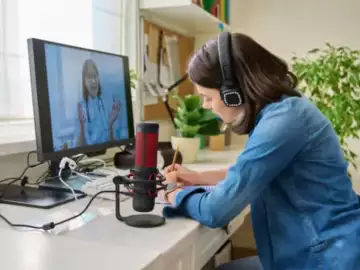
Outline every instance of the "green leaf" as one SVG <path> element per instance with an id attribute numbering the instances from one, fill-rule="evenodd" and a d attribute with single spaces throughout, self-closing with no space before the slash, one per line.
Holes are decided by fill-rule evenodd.
<path id="1" fill-rule="evenodd" d="M 199 96 L 195 95 L 188 95 L 183 98 L 175 94 L 174 98 L 178 104 L 176 111 L 174 120 L 176 128 L 179 134 L 184 137 L 194 137 L 198 134 L 205 135 L 216 135 L 220 133 L 219 124 L 217 120 L 217 116 L 209 110 L 207 110 L 201 107 L 201 100 Z"/>
<path id="2" fill-rule="evenodd" d="M 201 101 L 200 96 L 194 95 L 186 95 L 184 98 L 184 100 L 185 106 L 188 111 L 192 111 L 201 107 Z"/>
<path id="3" fill-rule="evenodd" d="M 217 119 L 213 119 L 205 123 L 198 131 L 198 134 L 202 135 L 206 135 L 211 136 L 218 135 L 221 133 L 218 120 Z"/>
<path id="4" fill-rule="evenodd" d="M 339 139 L 346 160 L 356 168 L 355 160 L 357 156 L 346 142 L 348 138 L 359 138 L 360 126 L 360 54 L 358 50 L 354 50 L 345 46 L 335 46 L 326 42 L 324 47 L 311 50 L 303 57 L 299 57 L 295 55 L 292 58 L 292 70 L 298 78 L 300 90 L 309 98 L 330 121 Z"/>
<path id="5" fill-rule="evenodd" d="M 186 107 L 184 101 L 181 97 L 177 95 L 173 95 L 172 97 L 178 102 L 180 108 L 183 108 L 181 109 L 186 110 Z"/>
<path id="6" fill-rule="evenodd" d="M 211 121 L 215 119 L 217 119 L 217 115 L 213 113 L 213 112 L 209 110 L 202 109 L 200 110 L 201 114 L 199 120 L 200 123 L 205 123 L 203 122 Z"/>
<path id="7" fill-rule="evenodd" d="M 308 51 L 309 54 L 311 54 L 319 52 L 320 49 L 316 48 L 313 49 Z"/>
<path id="8" fill-rule="evenodd" d="M 202 117 L 202 116 L 199 110 L 194 110 L 190 112 L 187 115 L 188 120 L 188 124 L 192 125 L 196 125 L 199 124 Z"/>
<path id="9" fill-rule="evenodd" d="M 174 118 L 174 121 L 176 126 L 180 131 L 182 129 L 183 125 L 184 125 L 182 121 L 181 122 L 178 118 Z"/>
<path id="10" fill-rule="evenodd" d="M 181 129 L 180 130 L 181 135 L 184 137 L 195 137 L 198 133 L 198 132 L 201 127 L 200 125 L 191 126 L 189 125 L 183 124 Z"/>

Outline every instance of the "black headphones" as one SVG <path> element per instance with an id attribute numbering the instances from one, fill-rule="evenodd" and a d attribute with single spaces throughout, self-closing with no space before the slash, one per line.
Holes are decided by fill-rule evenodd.
<path id="1" fill-rule="evenodd" d="M 239 85 L 234 77 L 232 66 L 231 38 L 231 34 L 228 32 L 221 32 L 218 38 L 218 52 L 221 71 L 223 80 L 222 85 L 220 90 L 221 98 L 227 107 L 236 107 L 241 106 L 244 102 L 243 96 Z"/>

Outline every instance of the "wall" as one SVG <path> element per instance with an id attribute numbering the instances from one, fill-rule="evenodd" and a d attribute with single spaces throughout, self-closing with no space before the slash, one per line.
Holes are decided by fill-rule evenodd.
<path id="1" fill-rule="evenodd" d="M 298 1 L 276 0 L 271 1 L 265 0 L 255 0 L 251 1 L 243 0 L 233 0 L 231 8 L 231 28 L 233 32 L 242 32 L 249 35 L 274 53 L 286 60 L 289 62 L 293 53 L 300 55 L 313 48 L 323 46 L 326 41 L 338 45 L 345 45 L 355 49 L 360 49 L 360 37 L 358 29 L 360 22 L 359 9 L 360 11 L 360 1 L 356 0 L 336 1 L 338 0 L 320 0 L 314 1 L 310 0 Z M 353 182 L 356 190 L 360 193 L 360 170 L 356 172 L 352 170 Z M 352 149 L 360 155 L 360 141 L 356 140 L 351 140 Z M 360 165 L 360 159 L 356 162 Z"/>

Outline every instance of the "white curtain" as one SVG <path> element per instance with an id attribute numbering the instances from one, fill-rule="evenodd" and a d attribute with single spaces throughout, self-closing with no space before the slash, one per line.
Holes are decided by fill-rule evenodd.
<path id="1" fill-rule="evenodd" d="M 33 118 L 32 102 L 26 39 L 33 37 L 88 48 L 119 54 L 124 54 L 124 37 L 126 26 L 124 22 L 124 10 L 126 6 L 122 0 L 0 0 L 0 120 L 6 119 Z"/>

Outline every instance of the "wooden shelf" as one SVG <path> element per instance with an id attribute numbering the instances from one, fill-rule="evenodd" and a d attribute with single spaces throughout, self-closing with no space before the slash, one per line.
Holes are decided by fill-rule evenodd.
<path id="1" fill-rule="evenodd" d="M 219 24 L 222 24 L 224 31 L 229 31 L 231 27 L 197 5 L 191 2 L 193 0 L 140 0 L 140 10 L 145 19 L 151 21 L 174 31 L 176 31 L 188 36 L 195 36 L 199 34 L 211 34 L 220 32 Z"/>

